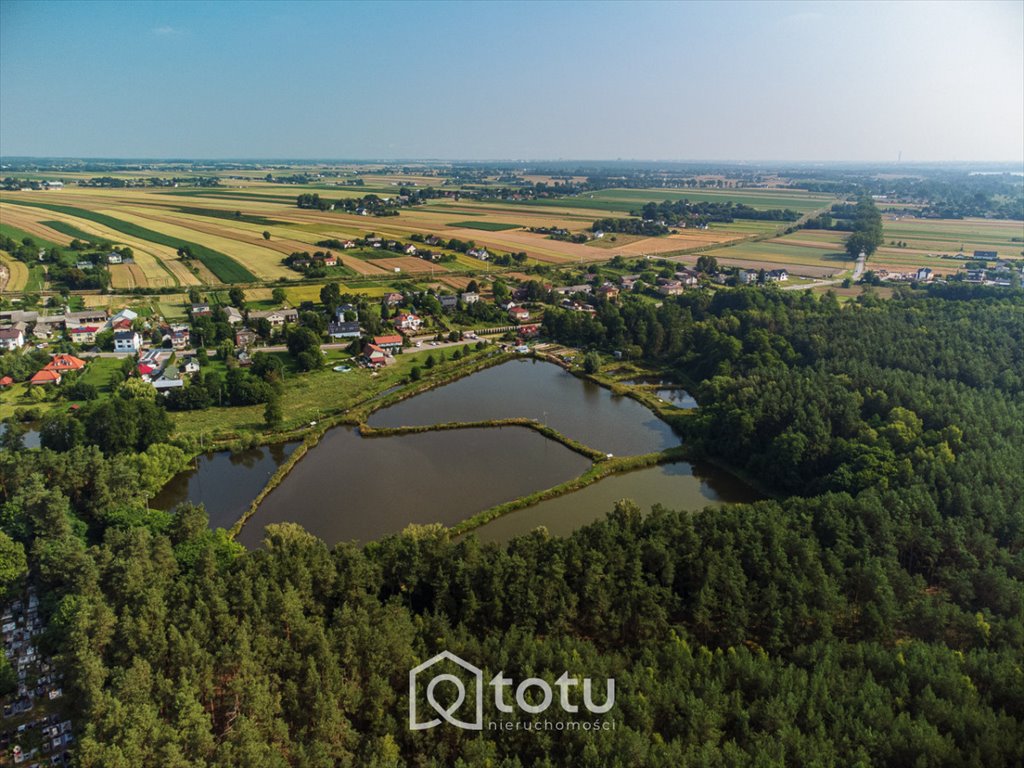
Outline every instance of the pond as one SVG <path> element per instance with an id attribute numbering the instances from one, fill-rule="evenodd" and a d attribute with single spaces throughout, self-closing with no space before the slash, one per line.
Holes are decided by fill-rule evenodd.
<path id="1" fill-rule="evenodd" d="M 603 387 L 572 375 L 553 363 L 531 360 L 512 360 L 382 409 L 371 415 L 367 423 L 376 427 L 416 426 L 450 422 L 471 422 L 505 418 L 525 417 L 537 419 L 571 438 L 600 451 L 617 455 L 632 455 L 659 451 L 680 444 L 671 427 L 647 408 L 631 398 L 614 395 Z"/>
<path id="2" fill-rule="evenodd" d="M 37 449 L 41 447 L 41 442 L 39 430 L 29 427 L 22 435 L 22 440 L 23 446 L 27 449 Z M 0 422 L 0 436 L 6 433 L 6 424 Z"/>
<path id="3" fill-rule="evenodd" d="M 697 401 L 684 389 L 676 387 L 670 388 L 663 388 L 655 390 L 655 395 L 676 408 L 687 409 L 693 409 L 698 407 Z"/>
<path id="4" fill-rule="evenodd" d="M 696 510 L 707 506 L 728 503 L 750 503 L 763 497 L 731 475 L 711 465 L 676 462 L 646 468 L 605 478 L 576 492 L 541 502 L 533 506 L 511 512 L 472 531 L 482 541 L 504 542 L 543 526 L 553 535 L 566 535 L 587 524 L 603 518 L 611 511 L 616 501 L 625 498 L 634 500 L 646 514 L 654 504 L 660 504 L 669 509 Z"/>
<path id="5" fill-rule="evenodd" d="M 402 531 L 410 523 L 453 525 L 484 509 L 565 482 L 583 473 L 590 465 L 590 460 L 525 427 L 460 429 L 382 437 L 363 437 L 351 426 L 330 429 L 316 446 L 305 455 L 276 489 L 269 493 L 237 539 L 249 548 L 260 544 L 265 524 L 295 521 L 330 544 L 350 540 L 365 542 Z"/>
<path id="6" fill-rule="evenodd" d="M 298 441 L 256 448 L 233 453 L 227 451 L 211 452 L 199 457 L 194 468 L 176 475 L 148 505 L 153 509 L 169 510 L 184 502 L 205 505 L 212 527 L 230 528 L 248 508 L 276 470 L 298 446 Z"/>

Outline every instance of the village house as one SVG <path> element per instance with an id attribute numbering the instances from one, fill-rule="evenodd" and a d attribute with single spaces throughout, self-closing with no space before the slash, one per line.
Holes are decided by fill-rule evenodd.
<path id="1" fill-rule="evenodd" d="M 355 248 L 357 244 L 351 240 L 346 240 L 342 242 L 342 249 L 350 249 Z"/>
<path id="2" fill-rule="evenodd" d="M 588 284 L 580 284 L 576 285 L 561 286 L 553 289 L 555 293 L 564 296 L 570 296 L 577 293 L 590 294 L 594 288 Z"/>
<path id="3" fill-rule="evenodd" d="M 990 260 L 998 260 L 998 251 L 979 250 L 975 250 L 973 254 L 973 258 L 976 259 L 989 261 Z"/>
<path id="4" fill-rule="evenodd" d="M 402 336 L 397 334 L 392 335 L 373 336 L 373 344 L 385 351 L 393 353 L 401 351 L 404 341 Z"/>
<path id="5" fill-rule="evenodd" d="M 486 261 L 490 258 L 490 254 L 485 248 L 481 248 L 477 249 L 474 248 L 467 251 L 467 255 L 471 257 L 476 258 L 482 261 Z"/>
<path id="6" fill-rule="evenodd" d="M 403 300 L 402 294 L 397 292 L 389 292 L 384 294 L 382 301 L 388 306 L 392 307 L 400 304 Z"/>
<path id="7" fill-rule="evenodd" d="M 87 364 L 86 361 L 69 354 L 55 354 L 43 370 L 52 370 L 62 372 L 80 370 L 85 368 Z"/>
<path id="8" fill-rule="evenodd" d="M 21 329 L 15 328 L 5 328 L 0 330 L 0 348 L 10 351 L 18 349 L 24 346 L 25 340 L 25 334 Z"/>
<path id="9" fill-rule="evenodd" d="M 8 387 L 13 385 L 14 381 L 12 377 L 8 376 L 0 377 L 0 389 Z"/>
<path id="10" fill-rule="evenodd" d="M 230 306 L 225 308 L 225 313 L 227 322 L 232 325 L 242 324 L 244 321 L 243 313 L 238 309 L 232 306 Z"/>
<path id="11" fill-rule="evenodd" d="M 508 309 L 508 313 L 511 319 L 516 322 L 523 322 L 529 319 L 530 315 L 529 311 L 524 307 L 515 306 Z"/>
<path id="12" fill-rule="evenodd" d="M 272 327 L 277 328 L 282 326 L 286 323 L 296 323 L 299 319 L 297 310 L 293 308 L 282 308 L 280 309 L 263 311 L 251 312 L 249 314 L 250 321 L 257 319 L 266 319 Z"/>
<path id="13" fill-rule="evenodd" d="M 199 372 L 200 368 L 198 361 L 195 357 L 189 357 L 184 360 L 181 370 L 186 374 L 193 375 Z"/>
<path id="14" fill-rule="evenodd" d="M 443 294 L 437 297 L 443 309 L 455 309 L 458 303 L 458 297 L 451 294 Z"/>
<path id="15" fill-rule="evenodd" d="M 210 306 L 205 303 L 197 303 L 190 306 L 190 313 L 192 317 L 208 316 L 212 316 L 212 312 Z"/>
<path id="16" fill-rule="evenodd" d="M 328 333 L 331 337 L 336 339 L 345 338 L 358 338 L 361 333 L 360 324 L 356 321 L 342 321 L 340 322 L 330 322 L 328 326 Z"/>
<path id="17" fill-rule="evenodd" d="M 918 281 L 925 282 L 929 281 L 933 279 L 933 274 L 931 269 L 927 267 L 923 267 L 918 269 L 914 278 Z"/>
<path id="18" fill-rule="evenodd" d="M 417 246 L 410 244 L 405 247 L 404 252 L 407 255 L 416 255 L 418 251 Z"/>
<path id="19" fill-rule="evenodd" d="M 30 385 L 42 385 L 55 384 L 59 385 L 61 382 L 61 375 L 58 371 L 43 369 L 32 376 L 29 382 Z"/>
<path id="20" fill-rule="evenodd" d="M 241 328 L 235 331 L 235 343 L 237 347 L 245 348 L 255 343 L 257 339 L 257 335 L 256 332 L 248 328 Z"/>
<path id="21" fill-rule="evenodd" d="M 81 345 L 86 344 L 95 344 L 97 334 L 101 329 L 96 326 L 82 326 L 82 327 L 71 329 L 69 334 L 73 343 Z"/>
<path id="22" fill-rule="evenodd" d="M 675 273 L 675 278 L 685 287 L 691 287 L 699 285 L 699 276 L 697 273 L 687 269 L 683 269 Z"/>
<path id="23" fill-rule="evenodd" d="M 127 308 L 124 308 L 110 318 L 110 322 L 113 328 L 118 323 L 127 321 L 129 325 L 135 321 L 138 317 L 138 314 L 132 310 Z"/>
<path id="24" fill-rule="evenodd" d="M 129 330 L 124 330 L 114 332 L 114 352 L 125 352 L 136 353 L 141 349 L 142 343 L 142 338 L 138 332 Z"/>
<path id="25" fill-rule="evenodd" d="M 169 336 L 172 348 L 176 350 L 182 350 L 189 347 L 191 340 L 190 330 L 188 328 L 176 327 L 172 327 Z M 168 338 L 165 335 L 164 339 Z"/>
<path id="26" fill-rule="evenodd" d="M 65 327 L 80 327 L 86 325 L 107 325 L 108 318 L 106 310 L 88 310 L 77 312 L 68 312 L 63 315 L 63 323 Z M 55 320 L 58 325 L 62 320 Z"/>
<path id="27" fill-rule="evenodd" d="M 110 252 L 107 257 L 108 264 L 114 265 L 115 264 L 121 264 L 123 261 L 122 255 L 117 252 Z"/>
<path id="28" fill-rule="evenodd" d="M 421 328 L 422 321 L 420 317 L 413 313 L 403 313 L 398 314 L 394 319 L 394 324 L 397 329 L 407 331 L 417 331 Z"/>
<path id="29" fill-rule="evenodd" d="M 440 238 L 435 235 L 430 235 L 425 238 L 424 242 L 428 245 L 437 247 L 442 245 L 444 241 Z"/>
<path id="30" fill-rule="evenodd" d="M 610 301 L 616 301 L 619 295 L 619 288 L 609 282 L 605 282 L 596 289 L 596 293 L 599 297 L 603 297 Z"/>
<path id="31" fill-rule="evenodd" d="M 773 269 L 765 273 L 765 282 L 783 282 L 788 281 L 788 271 L 784 269 Z"/>
<path id="32" fill-rule="evenodd" d="M 630 291 L 634 290 L 640 281 L 638 275 L 623 275 L 620 279 L 622 290 L 626 291 Z"/>
<path id="33" fill-rule="evenodd" d="M 738 270 L 737 277 L 739 284 L 744 285 L 756 282 L 758 275 L 756 271 L 748 270 Z"/>
<path id="34" fill-rule="evenodd" d="M 530 338 L 535 337 L 539 334 L 541 325 L 538 323 L 531 324 L 521 324 L 517 330 L 517 335 L 521 338 Z"/>
<path id="35" fill-rule="evenodd" d="M 678 280 L 659 279 L 659 284 L 657 290 L 662 296 L 674 296 L 683 294 L 685 289 L 682 282 Z"/>
<path id="36" fill-rule="evenodd" d="M 475 303 L 480 300 L 479 294 L 475 292 L 463 292 L 460 298 L 467 306 Z"/>
<path id="37" fill-rule="evenodd" d="M 368 365 L 375 368 L 383 366 L 387 364 L 390 356 L 380 346 L 370 343 L 364 346 L 362 355 Z"/>

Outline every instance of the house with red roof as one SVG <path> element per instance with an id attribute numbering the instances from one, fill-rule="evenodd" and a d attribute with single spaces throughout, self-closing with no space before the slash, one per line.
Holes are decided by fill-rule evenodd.
<path id="1" fill-rule="evenodd" d="M 76 344 L 94 344 L 96 340 L 96 335 L 101 329 L 96 326 L 81 326 L 83 327 L 74 328 L 69 331 L 72 341 Z"/>
<path id="2" fill-rule="evenodd" d="M 369 366 L 374 367 L 380 367 L 386 365 L 390 356 L 386 351 L 376 344 L 365 344 L 363 351 L 363 356 Z"/>
<path id="3" fill-rule="evenodd" d="M 60 372 L 44 368 L 35 374 L 30 380 L 30 385 L 60 384 L 62 378 Z"/>
<path id="4" fill-rule="evenodd" d="M 373 345 L 377 346 L 387 352 L 393 353 L 402 349 L 403 343 L 403 337 L 397 333 L 392 335 L 376 336 L 373 339 Z"/>
<path id="5" fill-rule="evenodd" d="M 413 313 L 403 313 L 398 314 L 394 319 L 394 324 L 397 329 L 408 331 L 416 331 L 420 329 L 422 322 L 421 318 L 417 315 Z"/>
<path id="6" fill-rule="evenodd" d="M 13 379 L 9 376 L 5 376 L 0 379 L 0 388 L 4 388 L 13 385 Z"/>
<path id="7" fill-rule="evenodd" d="M 520 322 L 528 320 L 530 316 L 529 310 L 524 307 L 515 306 L 508 309 L 508 314 L 513 321 Z"/>
<path id="8" fill-rule="evenodd" d="M 44 370 L 58 371 L 63 371 L 80 370 L 86 367 L 86 361 L 69 354 L 56 354 L 48 364 L 44 368 Z"/>

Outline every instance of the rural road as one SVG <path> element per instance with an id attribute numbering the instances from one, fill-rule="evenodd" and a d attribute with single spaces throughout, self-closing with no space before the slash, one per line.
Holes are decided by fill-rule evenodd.
<path id="1" fill-rule="evenodd" d="M 840 284 L 842 279 L 829 279 L 827 280 L 820 280 L 805 284 L 784 286 L 781 290 L 803 290 Z M 855 282 L 860 279 L 865 269 L 866 257 L 862 255 L 856 261 L 851 280 Z"/>
<path id="2" fill-rule="evenodd" d="M 863 253 L 857 259 L 852 278 L 854 282 L 860 279 L 865 267 L 866 257 Z"/>

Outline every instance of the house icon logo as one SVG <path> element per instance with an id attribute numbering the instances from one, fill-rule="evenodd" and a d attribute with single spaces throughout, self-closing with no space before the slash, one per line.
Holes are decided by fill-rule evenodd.
<path id="1" fill-rule="evenodd" d="M 483 671 L 450 652 L 445 650 L 412 669 L 409 674 L 409 726 L 411 730 L 424 730 L 432 728 L 445 721 L 459 728 L 473 730 L 483 730 Z M 475 709 L 470 720 L 463 720 L 455 716 L 465 703 L 467 711 L 474 701 L 467 702 L 466 684 L 456 675 L 440 671 L 444 662 L 453 663 L 473 677 L 471 696 L 475 700 Z M 426 702 L 437 716 L 421 722 L 417 715 L 417 693 L 423 689 Z M 427 671 L 434 667 L 436 673 L 431 678 Z M 421 687 L 429 676 L 429 681 L 425 683 L 425 690 Z M 439 694 L 447 705 L 438 700 Z"/>

